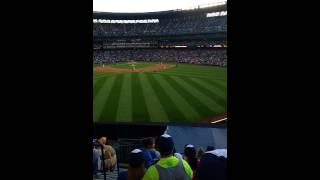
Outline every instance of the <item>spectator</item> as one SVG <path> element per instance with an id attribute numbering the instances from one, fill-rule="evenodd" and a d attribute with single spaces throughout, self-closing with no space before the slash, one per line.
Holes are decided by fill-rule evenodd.
<path id="1" fill-rule="evenodd" d="M 207 146 L 206 152 L 209 151 L 213 151 L 215 148 L 212 146 Z"/>
<path id="2" fill-rule="evenodd" d="M 118 180 L 141 180 L 143 177 L 145 173 L 144 160 L 143 152 L 139 149 L 135 149 L 130 153 L 129 158 L 129 166 L 128 171 L 121 172 L 118 177 Z"/>
<path id="3" fill-rule="evenodd" d="M 103 161 L 104 162 L 105 168 L 106 170 L 110 170 L 113 171 L 116 165 L 117 160 L 116 155 L 116 153 L 112 146 L 108 145 L 107 144 L 107 137 L 103 136 L 100 136 L 96 141 L 96 147 L 94 147 L 93 151 L 94 163 L 98 163 L 92 166 L 96 167 L 94 168 L 98 167 L 98 170 L 103 170 L 103 166 L 102 163 Z M 101 149 L 103 149 L 103 152 L 104 160 L 102 161 L 102 153 Z M 99 159 L 96 157 L 100 157 Z"/>
<path id="4" fill-rule="evenodd" d="M 161 156 L 160 160 L 154 165 L 150 166 L 143 178 L 143 180 L 176 180 L 176 179 L 183 180 L 191 180 L 192 178 L 192 170 L 189 165 L 185 160 L 180 160 L 174 156 L 173 157 L 174 144 L 173 140 L 171 136 L 167 134 L 163 134 L 159 139 L 158 145 Z"/>
<path id="5" fill-rule="evenodd" d="M 95 147 L 96 140 L 95 142 L 94 140 L 93 145 L 93 176 L 97 176 L 99 168 L 99 164 L 101 163 L 101 158 L 99 154 L 99 153 Z"/>
<path id="6" fill-rule="evenodd" d="M 220 157 L 224 157 L 227 158 L 227 150 L 225 149 L 214 149 L 216 150 L 208 151 L 208 153 L 211 153 L 215 155 Z"/>
<path id="7" fill-rule="evenodd" d="M 114 171 L 113 170 L 115 169 L 117 160 L 116 153 L 113 147 L 109 145 L 104 145 L 104 152 L 105 158 L 104 163 L 105 161 L 105 166 L 106 170 Z"/>
<path id="8" fill-rule="evenodd" d="M 196 150 L 194 146 L 190 144 L 189 144 L 185 146 L 184 151 L 185 160 L 187 161 L 191 168 L 193 172 L 193 180 L 195 177 L 196 171 L 198 167 L 199 161 L 196 156 Z"/>
<path id="9" fill-rule="evenodd" d="M 104 136 L 102 136 L 97 139 L 97 143 L 101 145 L 106 145 L 107 142 L 107 138 Z"/>
<path id="10" fill-rule="evenodd" d="M 203 156 L 200 162 L 195 179 L 196 180 L 226 180 L 227 178 L 227 170 L 226 172 L 227 166 L 227 150 L 223 149 L 217 149 L 215 150 L 206 152 Z"/>
<path id="11" fill-rule="evenodd" d="M 100 136 L 99 138 L 93 141 L 93 174 L 94 176 L 98 176 L 98 172 L 102 170 L 103 169 L 102 160 L 102 153 L 101 148 L 106 144 L 107 140 L 108 139 L 104 136 Z"/>
<path id="12" fill-rule="evenodd" d="M 142 142 L 143 148 L 141 148 L 142 151 L 144 156 L 145 162 L 145 167 L 148 168 L 156 161 L 159 160 L 159 155 L 158 157 L 155 148 L 155 142 L 154 138 L 150 137 L 147 138 L 143 139 Z"/>

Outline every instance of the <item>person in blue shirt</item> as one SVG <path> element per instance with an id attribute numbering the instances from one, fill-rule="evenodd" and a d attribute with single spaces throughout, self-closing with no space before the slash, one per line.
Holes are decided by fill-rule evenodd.
<path id="1" fill-rule="evenodd" d="M 159 154 L 161 153 L 157 153 L 157 151 L 155 149 L 155 142 L 154 138 L 150 137 L 143 139 L 142 142 L 143 147 L 141 149 L 143 153 L 145 161 L 145 167 L 146 169 L 150 167 L 152 165 L 158 160 L 160 159 Z"/>

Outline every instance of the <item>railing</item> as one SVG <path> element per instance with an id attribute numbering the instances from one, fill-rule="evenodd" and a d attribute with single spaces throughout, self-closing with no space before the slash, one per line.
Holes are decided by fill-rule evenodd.
<path id="1" fill-rule="evenodd" d="M 128 164 L 129 160 L 129 154 L 133 149 L 137 148 L 141 148 L 141 140 L 139 139 L 120 139 L 118 140 L 119 146 L 119 163 Z"/>

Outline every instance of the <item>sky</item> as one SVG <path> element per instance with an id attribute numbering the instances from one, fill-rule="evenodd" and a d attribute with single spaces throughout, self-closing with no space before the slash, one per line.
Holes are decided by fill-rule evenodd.
<path id="1" fill-rule="evenodd" d="M 148 12 L 161 11 L 168 10 L 181 9 L 185 9 L 198 6 L 199 5 L 204 5 L 213 3 L 218 2 L 225 1 L 227 0 L 93 0 L 93 11 L 106 12 Z"/>

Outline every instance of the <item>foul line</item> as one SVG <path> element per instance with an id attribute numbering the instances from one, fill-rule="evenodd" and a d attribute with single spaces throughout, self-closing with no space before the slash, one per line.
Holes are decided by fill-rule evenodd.
<path id="1" fill-rule="evenodd" d="M 227 118 L 224 118 L 216 121 L 210 122 L 212 123 L 216 123 L 227 120 Z"/>

